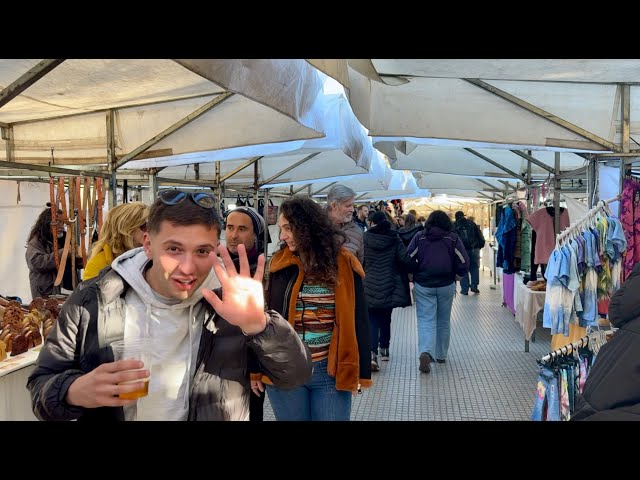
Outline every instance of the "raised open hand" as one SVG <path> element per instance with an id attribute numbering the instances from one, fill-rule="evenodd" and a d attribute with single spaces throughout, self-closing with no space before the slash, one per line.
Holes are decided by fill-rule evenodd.
<path id="1" fill-rule="evenodd" d="M 218 251 L 224 263 L 225 268 L 216 261 L 213 267 L 222 287 L 222 301 L 211 289 L 202 288 L 203 296 L 224 319 L 231 324 L 240 327 L 245 334 L 250 335 L 262 332 L 266 325 L 266 316 L 264 310 L 264 297 L 262 283 L 265 262 L 264 255 L 259 255 L 255 275 L 251 277 L 245 246 L 241 243 L 238 247 L 238 253 L 240 268 L 240 272 L 237 272 L 234 264 L 225 246 L 219 246 Z"/>

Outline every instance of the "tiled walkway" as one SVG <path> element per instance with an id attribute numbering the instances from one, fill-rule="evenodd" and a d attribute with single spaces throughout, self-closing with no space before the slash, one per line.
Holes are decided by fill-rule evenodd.
<path id="1" fill-rule="evenodd" d="M 454 420 L 529 420 L 537 377 L 536 360 L 548 352 L 550 347 L 550 334 L 538 325 L 536 342 L 530 343 L 530 352 L 525 353 L 523 334 L 513 315 L 501 305 L 501 285 L 495 291 L 488 288 L 491 281 L 488 272 L 481 273 L 480 295 L 456 296 L 453 304 L 451 343 L 446 364 L 432 363 L 431 374 L 421 374 L 418 369 L 418 360 L 415 306 L 393 310 L 390 362 L 381 362 L 381 371 L 373 374 L 374 386 L 353 400 L 351 419 L 355 421 L 365 420 L 401 420 L 405 421 Z M 275 420 L 267 399 L 265 406 L 265 420 Z"/>

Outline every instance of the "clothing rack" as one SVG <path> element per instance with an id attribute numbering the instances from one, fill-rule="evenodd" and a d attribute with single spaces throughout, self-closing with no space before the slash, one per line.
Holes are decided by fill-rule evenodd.
<path id="1" fill-rule="evenodd" d="M 539 362 L 547 362 L 558 357 L 575 351 L 579 348 L 595 342 L 599 343 L 598 347 L 606 341 L 606 336 L 614 333 L 614 330 L 596 330 L 573 342 L 551 352 L 540 359 Z"/>
<path id="2" fill-rule="evenodd" d="M 569 235 L 579 228 L 584 228 L 585 225 L 592 221 L 595 216 L 603 211 L 606 205 L 615 201 L 620 200 L 621 196 L 619 195 L 606 200 L 600 200 L 595 207 L 590 210 L 580 219 L 576 222 L 572 224 L 566 229 L 562 232 L 556 237 L 556 247 Z"/>

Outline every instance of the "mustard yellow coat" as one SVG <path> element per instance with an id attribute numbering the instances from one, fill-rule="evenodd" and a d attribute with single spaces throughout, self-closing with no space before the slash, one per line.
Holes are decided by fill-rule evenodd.
<path id="1" fill-rule="evenodd" d="M 105 244 L 102 251 L 95 255 L 88 261 L 86 266 L 84 270 L 82 280 L 87 280 L 95 277 L 99 274 L 101 270 L 107 266 L 110 266 L 114 259 L 112 251 L 109 245 Z"/>

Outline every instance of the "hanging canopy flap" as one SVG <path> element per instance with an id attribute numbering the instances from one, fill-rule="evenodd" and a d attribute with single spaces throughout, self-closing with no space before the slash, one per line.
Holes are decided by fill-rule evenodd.
<path id="1" fill-rule="evenodd" d="M 563 148 L 593 152 L 608 151 L 620 144 L 621 134 L 619 123 L 621 86 L 611 82 L 635 83 L 640 69 L 640 60 L 600 61 L 560 60 L 401 60 L 372 60 L 380 76 L 395 75 L 410 82 L 394 86 L 372 80 L 349 66 L 350 101 L 357 116 L 372 136 L 434 138 L 497 144 L 519 145 L 523 148 Z M 638 86 L 631 88 L 631 119 L 640 115 L 640 102 L 634 99 Z M 640 124 L 631 124 L 631 135 L 640 134 Z"/>
<path id="2" fill-rule="evenodd" d="M 492 178 L 484 179 L 479 179 L 457 175 L 434 173 L 425 173 L 417 172 L 413 174 L 416 178 L 418 187 L 428 189 L 431 191 L 448 189 L 470 191 L 475 192 L 482 191 L 493 192 L 491 191 L 499 192 L 503 191 L 507 188 L 504 184 L 497 180 Z M 516 187 L 516 182 L 508 182 L 511 186 Z"/>
<path id="3" fill-rule="evenodd" d="M 155 168 L 209 162 L 246 159 L 256 156 L 263 156 L 278 160 L 279 155 L 323 153 L 323 157 L 333 157 L 332 163 L 327 167 L 345 168 L 344 175 L 368 172 L 375 150 L 366 132 L 356 118 L 344 96 L 335 94 L 327 95 L 319 94 L 313 107 L 314 115 L 321 118 L 320 127 L 327 134 L 320 138 L 304 141 L 281 142 L 276 144 L 270 143 L 263 143 L 249 146 L 212 151 L 204 148 L 199 152 L 181 155 L 174 155 L 128 162 L 121 168 L 130 169 Z M 255 134 L 263 134 L 271 129 L 282 128 L 282 123 L 265 123 L 265 128 Z M 195 141 L 207 142 L 207 138 L 200 138 L 196 135 Z M 245 125 L 237 125 L 237 130 L 248 130 Z M 239 121 L 247 122 L 244 118 Z M 266 175 L 264 179 L 271 178 Z"/>
<path id="4" fill-rule="evenodd" d="M 343 177 L 338 183 L 349 187 L 356 192 L 356 199 L 358 202 L 366 200 L 402 198 L 417 196 L 428 196 L 428 192 L 419 189 L 411 172 L 397 170 L 392 172 L 391 177 L 387 185 L 383 185 L 381 181 L 372 179 L 365 175 L 350 177 Z M 328 186 L 327 184 L 314 184 L 314 192 Z M 323 198 L 326 197 L 326 188 L 322 193 L 314 196 Z"/>
<path id="5" fill-rule="evenodd" d="M 121 157 L 134 151 L 152 139 L 160 140 L 143 151 L 143 156 L 163 156 L 252 145 L 321 137 L 324 112 L 313 108 L 322 91 L 321 73 L 303 60 L 234 60 L 216 59 L 178 62 L 164 59 L 138 60 L 73 60 L 63 62 L 0 108 L 0 122 L 13 125 L 14 161 L 37 163 L 50 158 L 53 146 L 56 164 L 106 164 L 107 137 L 106 110 L 114 109 L 115 153 Z M 5 88 L 39 64 L 39 60 L 0 59 L 0 88 Z M 251 118 L 251 128 L 247 128 L 247 118 Z M 0 158 L 6 158 L 3 148 Z"/>
<path id="6" fill-rule="evenodd" d="M 451 146 L 438 146 L 426 144 L 417 144 L 405 141 L 392 142 L 382 141 L 380 137 L 374 137 L 375 147 L 387 155 L 392 168 L 432 173 L 445 173 L 459 175 L 472 176 L 478 178 L 499 178 L 503 180 L 521 180 L 505 170 L 509 170 L 518 175 L 526 176 L 528 160 L 508 149 L 472 148 L 468 149 Z M 560 152 L 560 161 L 561 171 L 570 171 L 584 166 L 586 161 L 583 157 L 575 153 L 567 152 Z M 544 150 L 532 151 L 530 156 L 551 168 L 555 168 L 555 152 Z M 547 177 L 550 172 L 532 162 L 531 169 L 533 177 Z M 499 164 L 503 169 L 485 160 L 481 156 Z M 522 154 L 529 155 L 528 151 L 518 150 Z"/>
<path id="7" fill-rule="evenodd" d="M 397 85 L 406 83 L 409 81 L 401 77 L 391 76 L 381 77 L 370 59 L 307 59 L 308 62 L 316 68 L 333 78 L 341 84 L 348 90 L 350 87 L 349 68 L 350 67 L 368 79 L 374 81 L 391 85 Z"/>
<path id="8" fill-rule="evenodd" d="M 353 169 L 346 169 L 344 159 L 332 164 L 328 162 L 323 162 L 320 154 L 310 160 L 316 168 L 316 178 L 311 178 L 311 171 L 300 170 L 299 178 L 295 179 L 283 180 L 282 176 L 275 179 L 268 184 L 263 185 L 264 188 L 287 187 L 293 185 L 313 184 L 313 191 L 317 191 L 328 187 L 335 182 L 348 185 L 357 192 L 361 192 L 374 189 L 387 189 L 393 178 L 394 172 L 380 153 L 374 150 L 368 173 L 362 170 L 358 172 L 350 173 Z"/>
<path id="9" fill-rule="evenodd" d="M 275 145 L 267 144 L 224 151 L 217 151 L 147 160 L 133 161 L 125 168 L 157 167 L 172 165 L 161 172 L 162 178 L 195 179 L 195 169 L 179 166 L 178 162 L 190 164 L 199 163 L 199 180 L 215 181 L 215 160 L 220 161 L 221 177 L 224 177 L 254 157 L 263 157 L 258 162 L 258 185 L 262 185 L 269 181 L 263 188 L 272 188 L 276 186 L 293 185 L 323 179 L 353 175 L 366 174 L 382 181 L 384 185 L 388 184 L 392 172 L 380 153 L 374 149 L 370 139 L 351 111 L 348 103 L 343 95 L 325 95 L 317 103 L 316 107 L 324 116 L 327 135 L 321 138 L 302 142 L 289 142 Z M 226 180 L 227 185 L 254 185 L 255 167 L 248 166 Z M 241 158 L 233 154 L 243 154 Z"/>

